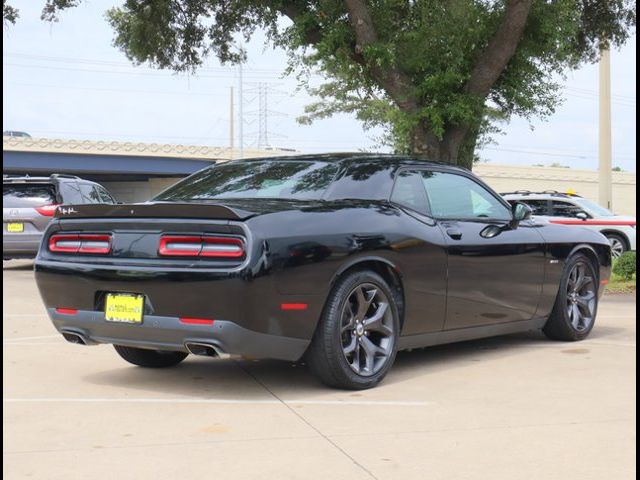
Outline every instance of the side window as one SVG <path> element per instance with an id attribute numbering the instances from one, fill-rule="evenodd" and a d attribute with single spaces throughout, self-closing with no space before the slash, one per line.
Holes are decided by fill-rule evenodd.
<path id="1" fill-rule="evenodd" d="M 540 216 L 548 215 L 548 204 L 547 200 L 538 200 L 521 199 L 517 200 L 510 200 L 510 203 L 514 204 L 515 203 L 523 203 L 529 206 L 532 210 L 532 214 Z"/>
<path id="2" fill-rule="evenodd" d="M 359 161 L 348 165 L 346 169 L 342 175 L 335 179 L 326 192 L 325 197 L 330 200 L 350 199 L 367 200 L 388 200 L 392 189 L 393 181 L 393 177 L 392 170 L 386 162 L 374 161 Z"/>
<path id="3" fill-rule="evenodd" d="M 83 199 L 83 203 L 101 203 L 100 197 L 96 188 L 93 184 L 83 183 L 79 184 Z"/>
<path id="4" fill-rule="evenodd" d="M 582 208 L 578 206 L 568 202 L 553 200 L 552 203 L 552 216 L 561 217 L 566 217 L 575 218 L 578 213 L 586 213 Z"/>
<path id="5" fill-rule="evenodd" d="M 424 214 L 428 213 L 428 203 L 426 194 L 420 173 L 415 171 L 408 171 L 404 170 L 399 172 L 396 178 L 391 198 L 391 201 L 402 206 L 404 206 Z"/>
<path id="6" fill-rule="evenodd" d="M 115 204 L 116 202 L 114 198 L 102 187 L 98 186 L 97 189 L 98 193 L 101 203 Z"/>
<path id="7" fill-rule="evenodd" d="M 82 196 L 78 183 L 74 180 L 75 181 L 66 181 L 61 183 L 60 186 L 62 194 L 62 198 L 63 204 L 80 204 L 85 203 Z"/>
<path id="8" fill-rule="evenodd" d="M 473 219 L 484 218 L 507 221 L 512 219 L 511 211 L 482 185 L 465 176 L 450 173 L 429 171 L 421 171 L 432 215 L 437 218 L 460 219 Z"/>

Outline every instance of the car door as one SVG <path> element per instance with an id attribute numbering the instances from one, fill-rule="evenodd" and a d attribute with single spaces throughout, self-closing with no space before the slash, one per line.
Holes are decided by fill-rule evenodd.
<path id="1" fill-rule="evenodd" d="M 505 201 L 483 184 L 469 174 L 431 168 L 421 170 L 422 177 L 429 204 L 430 213 L 444 234 L 448 256 L 447 300 L 445 330 L 527 320 L 531 319 L 535 314 L 542 289 L 545 265 L 545 244 L 534 222 L 527 220 L 514 225 L 511 209 Z"/>
<path id="2" fill-rule="evenodd" d="M 576 219 L 580 219 L 580 214 L 587 216 L 584 218 L 591 218 L 593 217 L 580 206 L 573 203 L 567 201 L 557 200 L 553 199 L 551 203 L 551 212 L 550 216 L 553 218 L 564 219 L 569 218 Z"/>
<path id="3" fill-rule="evenodd" d="M 443 331 L 446 311 L 447 267 L 447 245 L 441 230 L 429 213 L 428 202 L 420 171 L 416 168 L 407 168 L 397 172 L 390 202 L 401 208 L 405 215 L 398 216 L 398 232 L 402 232 L 401 239 L 392 248 L 403 253 L 396 260 L 403 277 L 405 302 L 405 317 L 402 331 L 404 336 Z"/>

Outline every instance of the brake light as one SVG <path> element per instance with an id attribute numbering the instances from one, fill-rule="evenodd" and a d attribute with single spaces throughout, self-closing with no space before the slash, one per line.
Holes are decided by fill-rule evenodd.
<path id="1" fill-rule="evenodd" d="M 53 234 L 49 240 L 49 249 L 51 252 L 62 253 L 97 254 L 107 254 L 111 252 L 111 247 L 112 239 L 111 235 L 105 234 Z"/>
<path id="2" fill-rule="evenodd" d="M 158 252 L 160 256 L 203 257 L 230 258 L 241 258 L 246 254 L 243 239 L 233 237 L 193 236 L 170 235 L 161 236 Z"/>
<path id="3" fill-rule="evenodd" d="M 40 214 L 44 216 L 53 216 L 55 213 L 59 205 L 57 204 L 51 204 L 49 205 L 44 205 L 40 207 L 35 208 L 36 211 Z"/>

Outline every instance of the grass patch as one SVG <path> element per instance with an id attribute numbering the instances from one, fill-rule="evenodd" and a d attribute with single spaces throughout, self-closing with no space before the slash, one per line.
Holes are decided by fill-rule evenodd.
<path id="1" fill-rule="evenodd" d="M 609 284 L 607 285 L 605 293 L 612 293 L 616 294 L 627 293 L 634 293 L 636 290 L 636 275 L 634 274 L 632 280 L 625 280 L 623 277 L 613 274 L 612 273 Z"/>

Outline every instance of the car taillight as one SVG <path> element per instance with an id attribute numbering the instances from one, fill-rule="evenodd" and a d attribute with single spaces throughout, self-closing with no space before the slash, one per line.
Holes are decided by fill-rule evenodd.
<path id="1" fill-rule="evenodd" d="M 111 252 L 111 243 L 112 239 L 111 235 L 105 234 L 53 234 L 49 240 L 49 248 L 50 252 L 65 253 L 96 254 L 107 254 Z"/>
<path id="2" fill-rule="evenodd" d="M 158 252 L 160 256 L 203 257 L 230 258 L 242 258 L 245 254 L 245 249 L 243 240 L 239 238 L 231 237 L 197 236 L 169 235 L 161 236 Z"/>
<path id="3" fill-rule="evenodd" d="M 40 215 L 47 216 L 53 216 L 55 213 L 59 205 L 57 204 L 52 204 L 48 205 L 44 205 L 36 208 L 35 209 Z"/>

